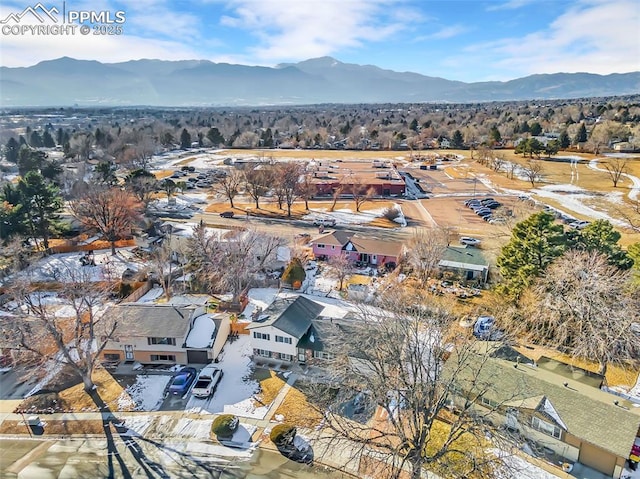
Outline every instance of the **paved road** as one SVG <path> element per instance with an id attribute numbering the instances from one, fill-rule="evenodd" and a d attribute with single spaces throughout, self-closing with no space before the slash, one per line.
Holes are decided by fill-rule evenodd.
<path id="1" fill-rule="evenodd" d="M 185 222 L 198 222 L 201 220 L 210 226 L 222 228 L 255 228 L 256 230 L 263 231 L 278 235 L 291 240 L 298 234 L 303 233 L 307 233 L 313 236 L 319 233 L 317 226 L 313 226 L 311 222 L 300 220 L 290 220 L 250 217 L 249 220 L 238 218 L 228 219 L 222 218 L 216 213 L 198 213 L 190 220 L 185 220 Z M 359 225 L 338 225 L 333 228 L 325 228 L 325 231 L 334 229 L 340 231 L 348 231 L 382 239 L 399 239 L 404 240 L 412 236 L 415 226 L 411 226 L 406 228 L 382 228 Z"/>

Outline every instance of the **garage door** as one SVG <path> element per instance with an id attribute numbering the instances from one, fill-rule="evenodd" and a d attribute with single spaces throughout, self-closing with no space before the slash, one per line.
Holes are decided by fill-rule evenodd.
<path id="1" fill-rule="evenodd" d="M 207 351 L 191 350 L 187 350 L 187 359 L 189 364 L 207 364 L 209 361 Z"/>
<path id="2" fill-rule="evenodd" d="M 603 450 L 583 441 L 580 448 L 579 462 L 610 476 L 613 475 L 617 458 L 613 455 L 604 451 Z"/>

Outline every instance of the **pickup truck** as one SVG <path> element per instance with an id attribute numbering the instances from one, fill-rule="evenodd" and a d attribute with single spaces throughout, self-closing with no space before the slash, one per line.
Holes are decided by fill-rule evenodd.
<path id="1" fill-rule="evenodd" d="M 199 398 L 207 398 L 212 394 L 223 375 L 223 371 L 220 369 L 212 365 L 206 365 L 200 372 L 197 378 L 194 386 L 192 390 L 192 395 Z"/>

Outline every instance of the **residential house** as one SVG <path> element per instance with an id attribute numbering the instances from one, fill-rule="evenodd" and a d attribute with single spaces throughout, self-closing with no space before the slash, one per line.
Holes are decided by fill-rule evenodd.
<path id="1" fill-rule="evenodd" d="M 485 284 L 488 278 L 489 268 L 489 263 L 484 257 L 481 250 L 473 247 L 457 247 L 447 246 L 439 263 L 440 271 L 448 272 L 465 281 L 475 281 Z"/>
<path id="2" fill-rule="evenodd" d="M 390 268 L 395 268 L 403 253 L 403 244 L 398 242 L 373 238 L 366 238 L 355 234 L 342 231 L 331 231 L 316 238 L 311 241 L 314 256 L 319 259 L 328 259 L 342 255 L 354 262 L 359 262 L 365 265 L 378 267 L 383 266 Z"/>
<path id="3" fill-rule="evenodd" d="M 492 348 L 486 361 L 477 361 L 471 356 L 466 367 L 461 368 L 451 357 L 446 364 L 454 364 L 458 396 L 454 403 L 463 402 L 463 398 L 472 395 L 477 398 L 478 390 L 482 389 L 478 409 L 488 408 L 493 424 L 515 432 L 527 441 L 532 450 L 542 456 L 552 453 L 560 457 L 562 461 L 570 464 L 578 462 L 611 477 L 619 478 L 636 439 L 640 434 L 640 408 L 622 398 L 600 389 L 604 377 L 545 357 L 534 362 L 510 347 L 478 342 L 478 348 Z"/>
<path id="4" fill-rule="evenodd" d="M 139 362 L 143 364 L 204 364 L 215 360 L 225 343 L 230 331 L 230 316 L 226 313 L 207 313 L 206 306 L 176 306 L 168 304 L 152 304 L 122 303 L 108 309 L 105 315 L 105 321 L 117 321 L 114 339 L 109 341 L 101 355 L 103 360 L 112 361 Z"/>
<path id="5" fill-rule="evenodd" d="M 322 316 L 325 306 L 302 296 L 298 296 L 294 298 L 277 299 L 268 308 L 261 312 L 255 320 L 246 327 L 250 331 L 254 357 L 254 361 L 263 360 L 283 364 L 309 364 L 318 363 L 334 357 L 329 345 L 331 336 L 346 330 L 350 320 L 343 318 Z"/>
<path id="6" fill-rule="evenodd" d="M 325 307 L 302 296 L 298 296 L 294 299 L 277 299 L 254 320 L 247 328 L 250 332 L 254 356 L 290 362 L 298 360 L 298 343 L 310 328 L 312 319 L 316 319 Z"/>

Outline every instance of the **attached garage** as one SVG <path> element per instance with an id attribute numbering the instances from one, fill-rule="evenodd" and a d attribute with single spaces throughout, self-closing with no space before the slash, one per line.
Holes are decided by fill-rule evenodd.
<path id="1" fill-rule="evenodd" d="M 583 441 L 580 448 L 579 462 L 585 465 L 610 476 L 613 476 L 616 463 L 616 456 L 590 444 Z"/>
<path id="2" fill-rule="evenodd" d="M 187 360 L 189 364 L 206 364 L 210 362 L 208 356 L 207 350 L 187 350 Z"/>

